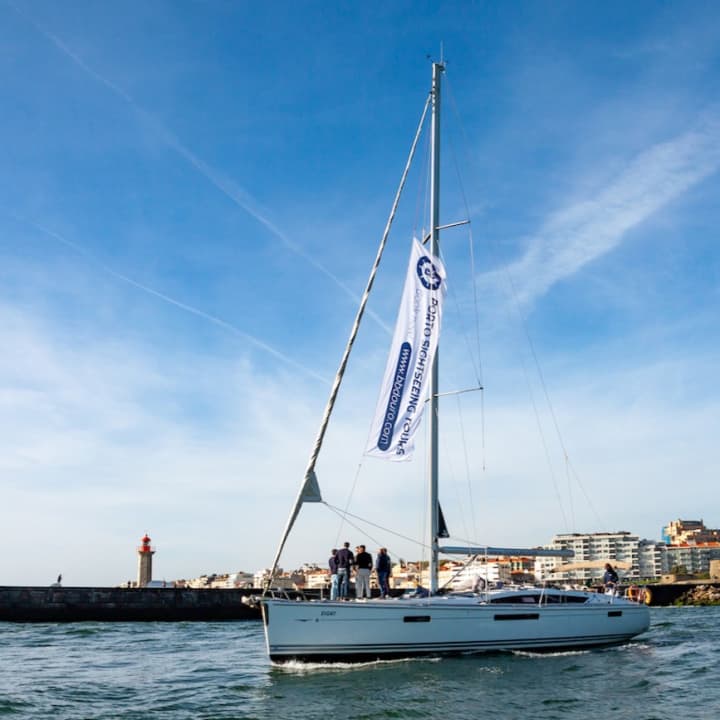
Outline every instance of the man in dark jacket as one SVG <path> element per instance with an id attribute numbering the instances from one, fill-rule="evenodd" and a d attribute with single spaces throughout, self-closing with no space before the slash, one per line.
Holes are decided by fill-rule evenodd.
<path id="1" fill-rule="evenodd" d="M 389 594 L 389 579 L 391 572 L 391 561 L 386 548 L 380 548 L 377 555 L 375 567 L 377 575 L 381 596 L 382 598 L 386 598 Z"/>
<path id="2" fill-rule="evenodd" d="M 354 563 L 354 556 L 352 552 L 349 548 L 351 543 L 345 542 L 343 547 L 338 551 L 336 555 L 338 574 L 338 597 L 344 599 L 348 597 L 349 593 L 349 585 L 350 573 Z"/>
<path id="3" fill-rule="evenodd" d="M 359 599 L 364 597 L 371 598 L 370 587 L 370 575 L 372 570 L 373 564 L 372 556 L 366 552 L 365 544 L 357 547 L 358 551 L 354 561 L 357 568 L 356 581 L 356 597 Z"/>
<path id="4" fill-rule="evenodd" d="M 616 571 L 615 571 L 610 563 L 605 563 L 605 570 L 603 580 L 606 591 L 614 592 L 617 586 L 618 582 L 618 576 Z"/>

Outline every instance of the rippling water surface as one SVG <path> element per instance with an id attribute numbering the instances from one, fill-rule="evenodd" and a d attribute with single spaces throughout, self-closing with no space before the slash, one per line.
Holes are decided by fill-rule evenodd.
<path id="1" fill-rule="evenodd" d="M 626 718 L 635 720 L 720 719 L 720 608 L 653 608 L 651 630 L 633 643 L 614 649 L 549 655 L 501 654 L 349 665 L 274 667 L 266 658 L 261 623 L 97 623 L 22 625 L 0 623 L 0 717 L 78 719 L 162 718 L 166 719 L 333 718 L 520 718 L 549 719 Z"/>

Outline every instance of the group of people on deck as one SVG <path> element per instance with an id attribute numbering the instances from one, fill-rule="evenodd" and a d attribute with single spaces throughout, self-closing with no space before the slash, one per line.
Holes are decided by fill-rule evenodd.
<path id="1" fill-rule="evenodd" d="M 354 554 L 350 549 L 350 543 L 346 541 L 341 549 L 332 549 L 329 564 L 331 579 L 331 600 L 342 599 L 348 599 L 350 594 L 350 580 L 354 572 L 355 580 L 355 594 L 358 599 L 371 597 L 370 582 L 371 574 L 374 566 L 376 574 L 381 597 L 385 599 L 389 594 L 389 580 L 391 573 L 391 561 L 386 548 L 380 548 L 374 562 L 371 554 L 366 551 L 366 545 L 357 546 Z"/>

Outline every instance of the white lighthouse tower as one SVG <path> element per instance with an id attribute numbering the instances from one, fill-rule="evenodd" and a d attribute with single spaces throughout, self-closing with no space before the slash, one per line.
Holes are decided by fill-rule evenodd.
<path id="1" fill-rule="evenodd" d="M 144 587 L 148 585 L 152 579 L 152 557 L 156 550 L 150 546 L 151 539 L 146 533 L 141 540 L 141 546 L 137 548 L 138 556 L 138 572 L 137 587 Z"/>

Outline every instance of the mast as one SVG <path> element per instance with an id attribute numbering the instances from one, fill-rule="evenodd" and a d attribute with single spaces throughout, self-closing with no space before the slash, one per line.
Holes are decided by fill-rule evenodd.
<path id="1" fill-rule="evenodd" d="M 430 542 L 429 590 L 431 594 L 436 593 L 438 586 L 438 545 L 439 523 L 438 478 L 438 402 L 439 380 L 439 346 L 434 357 L 431 371 L 429 432 L 430 436 L 429 459 L 430 473 L 429 486 Z M 432 79 L 431 100 L 432 104 L 431 123 L 430 196 L 431 203 L 430 212 L 430 248 L 433 256 L 439 256 L 439 218 L 440 196 L 439 191 L 440 169 L 440 137 L 441 77 L 444 70 L 444 62 L 432 63 Z"/>

